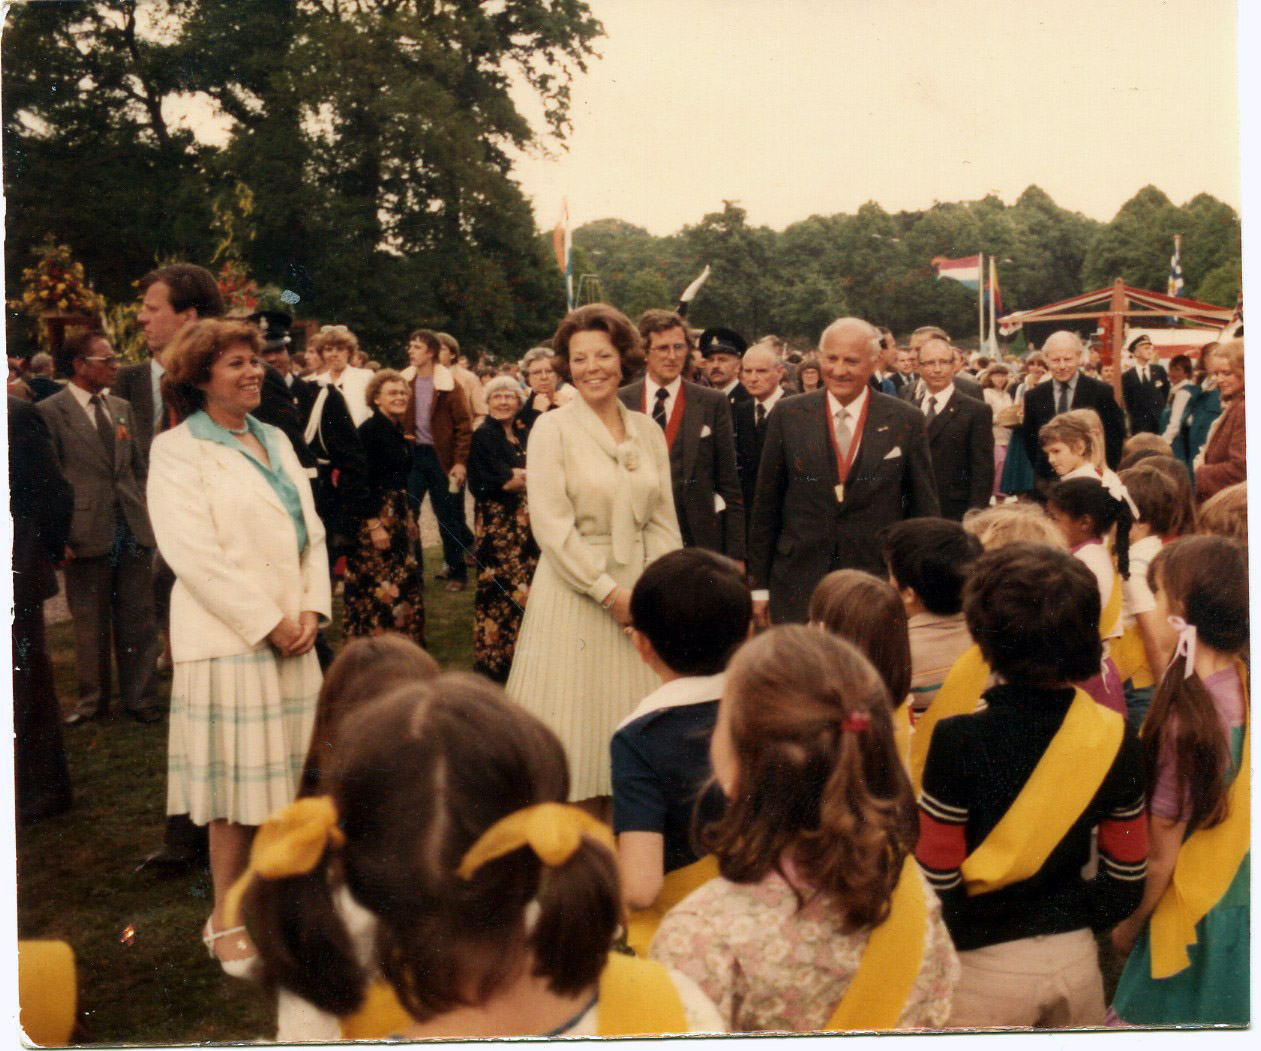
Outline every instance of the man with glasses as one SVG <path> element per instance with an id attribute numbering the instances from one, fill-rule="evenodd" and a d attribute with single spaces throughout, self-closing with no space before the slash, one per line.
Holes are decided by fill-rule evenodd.
<path id="1" fill-rule="evenodd" d="M 111 634 L 123 708 L 136 722 L 157 723 L 163 717 L 156 693 L 156 664 L 160 643 L 155 621 L 152 567 L 154 541 L 140 480 L 143 470 L 142 456 L 134 434 L 134 413 L 129 402 L 109 394 L 119 362 L 108 340 L 99 331 L 78 333 L 68 339 L 57 356 L 58 372 L 69 377 L 68 387 L 37 405 L 50 433 L 59 464 L 74 492 L 74 511 L 65 556 L 66 595 L 74 630 L 79 702 L 64 722 L 72 727 L 106 715 L 111 691 Z"/>
<path id="2" fill-rule="evenodd" d="M 743 563 L 745 552 L 745 508 L 736 463 L 731 414 L 726 393 L 686 381 L 681 377 L 692 350 L 692 338 L 685 322 L 676 312 L 657 309 L 645 311 L 637 323 L 645 349 L 645 376 L 620 389 L 619 396 L 628 409 L 648 414 L 663 430 L 669 451 L 675 508 L 685 546 L 705 547 Z"/>

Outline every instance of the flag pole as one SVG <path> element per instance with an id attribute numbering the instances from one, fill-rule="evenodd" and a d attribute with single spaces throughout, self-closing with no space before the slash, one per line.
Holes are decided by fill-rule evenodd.
<path id="1" fill-rule="evenodd" d="M 985 253 L 979 253 L 978 282 L 978 325 L 980 346 L 983 350 L 985 340 L 984 321 L 984 287 L 985 265 Z"/>
<path id="2" fill-rule="evenodd" d="M 990 349 L 994 358 L 997 359 L 998 353 L 998 344 L 996 324 L 996 307 L 997 293 L 995 256 L 990 256 L 989 285 L 989 337 L 992 345 Z"/>

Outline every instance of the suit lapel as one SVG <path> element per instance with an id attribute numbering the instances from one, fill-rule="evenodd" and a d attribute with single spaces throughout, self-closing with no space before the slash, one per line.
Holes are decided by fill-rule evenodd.
<path id="1" fill-rule="evenodd" d="M 683 416 L 671 455 L 672 465 L 676 457 L 675 450 L 680 450 L 679 458 L 680 478 L 685 479 L 691 478 L 695 469 L 700 439 L 700 433 L 704 426 L 704 409 L 698 398 L 694 397 L 690 391 L 685 392 L 686 383 L 680 385 L 680 394 L 684 397 Z"/>
<path id="2" fill-rule="evenodd" d="M 890 450 L 891 442 L 889 418 L 881 401 L 884 395 L 869 394 L 870 402 L 856 462 L 851 469 L 847 487 L 860 484 L 864 479 L 873 478 L 878 469 L 880 462 Z"/>
<path id="3" fill-rule="evenodd" d="M 113 468 L 109 461 L 95 426 L 68 389 L 61 395 L 62 401 L 59 407 L 71 430 L 78 435 L 80 441 L 92 450 L 93 454 L 99 457 L 102 462 Z"/>
<path id="4" fill-rule="evenodd" d="M 926 429 L 928 440 L 933 441 L 958 411 L 958 406 L 956 402 L 957 391 L 950 399 L 945 407 L 937 413 L 933 420 L 928 422 Z"/>
<path id="5" fill-rule="evenodd" d="M 272 487 L 264 478 L 254 463 L 245 462 L 245 473 L 249 480 L 247 484 L 255 495 L 271 505 L 287 517 L 289 512 Z M 247 460 L 247 455 L 214 442 L 208 442 L 225 473 L 237 474 L 238 461 Z M 276 463 L 272 463 L 273 470 L 283 470 L 283 465 Z"/>

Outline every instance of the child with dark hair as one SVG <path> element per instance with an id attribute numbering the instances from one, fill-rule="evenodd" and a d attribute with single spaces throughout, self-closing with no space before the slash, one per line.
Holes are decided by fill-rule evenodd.
<path id="1" fill-rule="evenodd" d="M 729 657 L 748 636 L 752 613 L 751 595 L 743 577 L 729 559 L 701 548 L 685 548 L 663 556 L 647 567 L 631 594 L 632 638 L 639 656 L 663 681 L 616 730 L 611 741 L 613 816 L 625 901 L 632 911 L 628 926 L 628 943 L 644 956 L 658 923 L 669 908 L 718 872 L 712 858 L 701 859 L 693 844 L 692 825 L 716 819 L 722 812 L 721 796 L 716 790 L 702 791 L 710 778 L 709 747 Z"/>
<path id="2" fill-rule="evenodd" d="M 978 539 L 956 522 L 939 518 L 913 518 L 885 527 L 876 538 L 892 585 L 899 591 L 907 614 L 912 667 L 912 709 L 916 718 L 930 706 L 953 664 L 972 645 L 962 613 L 962 589 L 971 565 L 983 550 Z"/>
<path id="3" fill-rule="evenodd" d="M 1249 1017 L 1249 768 L 1247 671 L 1240 657 L 1250 637 L 1246 549 L 1230 539 L 1208 536 L 1177 539 L 1159 552 L 1148 569 L 1158 618 L 1166 618 L 1178 637 L 1174 658 L 1160 684 L 1145 723 L 1143 740 L 1150 793 L 1148 805 L 1149 874 L 1140 907 L 1111 934 L 1114 947 L 1128 958 L 1113 1003 L 1113 1020 L 1136 1025 L 1248 1025 Z"/>
<path id="4" fill-rule="evenodd" d="M 630 1035 L 717 1031 L 722 1027 L 712 1005 L 688 978 L 648 962 L 609 952 L 622 914 L 617 867 L 608 827 L 566 801 L 570 791 L 568 762 L 555 733 L 479 675 L 450 674 L 396 690 L 347 716 L 339 729 L 336 752 L 321 781 L 326 795 L 304 798 L 267 820 L 254 840 L 249 867 L 228 898 L 229 914 L 242 902 L 271 984 L 280 985 L 341 1018 L 346 1039 Z M 376 922 L 376 933 L 366 957 L 357 952 L 336 899 L 347 894 Z"/>
<path id="5" fill-rule="evenodd" d="M 1125 715 L 1127 710 L 1120 677 L 1110 654 L 1111 641 L 1120 637 L 1124 581 L 1129 578 L 1129 537 L 1135 515 L 1131 509 L 1132 500 L 1118 479 L 1116 484 L 1120 497 L 1112 493 L 1097 479 L 1080 477 L 1058 482 L 1048 493 L 1046 514 L 1062 532 L 1072 554 L 1088 567 L 1096 579 L 1101 607 L 1099 630 L 1104 643 L 1102 665 L 1082 687 L 1100 703 Z M 1115 526 L 1115 567 L 1106 541 Z"/>
<path id="6" fill-rule="evenodd" d="M 714 1002 L 730 1030 L 744 1032 L 886 1029 L 940 1026 L 948 1014 L 958 965 L 937 904 L 914 860 L 915 810 L 907 778 L 895 750 L 888 693 L 875 669 L 851 644 L 807 625 L 789 625 L 772 628 L 743 645 L 731 663 L 711 747 L 714 775 L 728 803 L 722 820 L 704 830 L 722 871 L 667 914 L 652 944 L 652 956 L 693 978 Z"/>
<path id="7" fill-rule="evenodd" d="M 1097 671 L 1101 654 L 1098 589 L 1089 570 L 1073 556 L 1044 546 L 1016 543 L 986 553 L 976 563 L 965 589 L 965 619 L 987 663 L 1004 681 L 984 691 L 984 709 L 937 723 L 923 776 L 917 858 L 942 901 L 943 912 L 963 970 L 948 1025 L 975 1027 L 1076 1027 L 1102 1024 L 1106 1012 L 1094 932 L 1108 929 L 1134 910 L 1142 896 L 1146 851 L 1141 747 L 1125 721 L 1071 685 Z M 1094 878 L 1083 877 L 1097 828 L 1099 863 Z"/>

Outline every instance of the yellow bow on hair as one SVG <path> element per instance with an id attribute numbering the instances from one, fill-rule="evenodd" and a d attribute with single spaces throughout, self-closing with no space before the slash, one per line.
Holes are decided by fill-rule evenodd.
<path id="1" fill-rule="evenodd" d="M 338 826 L 338 814 L 332 799 L 327 796 L 302 798 L 270 816 L 259 828 L 252 843 L 249 863 L 246 869 L 230 889 L 225 899 L 225 924 L 230 927 L 238 925 L 240 903 L 254 876 L 271 880 L 306 874 L 314 868 L 328 846 L 340 847 L 345 841 L 345 835 Z"/>
<path id="2" fill-rule="evenodd" d="M 543 803 L 524 808 L 500 820 L 486 830 L 465 854 L 457 871 L 460 878 L 469 879 L 484 864 L 528 844 L 545 866 L 556 867 L 565 863 L 577 850 L 584 834 L 613 850 L 613 838 L 609 827 L 576 806 L 557 803 Z"/>

